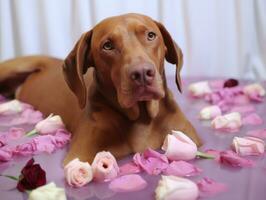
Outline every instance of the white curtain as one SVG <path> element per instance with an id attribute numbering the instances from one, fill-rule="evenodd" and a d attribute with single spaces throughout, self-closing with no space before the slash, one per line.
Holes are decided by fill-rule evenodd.
<path id="1" fill-rule="evenodd" d="M 0 0 L 0 61 L 17 56 L 36 54 L 44 54 L 64 58 L 72 48 L 81 34 L 94 26 L 98 22 L 107 17 L 124 13 L 133 12 L 142 13 L 162 22 L 167 28 L 182 49 L 184 54 L 185 62 L 182 72 L 184 76 L 208 76 L 215 77 L 219 76 L 266 79 L 266 0 L 223 0 L 219 1 L 209 0 L 116 0 Z M 166 68 L 168 75 L 174 73 L 174 67 L 167 64 Z"/>

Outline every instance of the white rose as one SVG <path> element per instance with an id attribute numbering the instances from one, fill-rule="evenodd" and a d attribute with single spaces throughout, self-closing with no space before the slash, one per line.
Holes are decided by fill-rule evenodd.
<path id="1" fill-rule="evenodd" d="M 53 134 L 59 129 L 65 128 L 64 124 L 60 116 L 59 115 L 55 115 L 55 116 L 50 115 L 45 119 L 41 121 L 36 124 L 35 129 L 38 133 L 42 135 Z"/>
<path id="2" fill-rule="evenodd" d="M 197 186 L 195 183 L 188 179 L 174 176 L 162 176 L 161 180 L 159 182 L 157 187 L 155 191 L 156 199 L 157 200 L 195 200 L 197 199 L 199 195 L 199 191 Z"/>
<path id="3" fill-rule="evenodd" d="M 22 112 L 23 108 L 23 105 L 17 100 L 14 100 L 10 101 L 0 104 L 0 114 L 5 115 L 10 115 Z"/>
<path id="4" fill-rule="evenodd" d="M 56 187 L 55 183 L 51 182 L 51 183 L 45 185 L 37 188 L 30 192 L 29 196 L 29 200 L 66 200 L 66 197 L 65 192 L 63 188 L 60 188 Z"/>
<path id="5" fill-rule="evenodd" d="M 245 94 L 249 96 L 250 95 L 255 92 L 256 93 L 260 96 L 261 96 L 261 97 L 266 95 L 265 89 L 259 84 L 257 83 L 252 83 L 254 84 L 250 84 L 244 87 L 243 90 Z"/>
<path id="6" fill-rule="evenodd" d="M 200 97 L 206 94 L 211 93 L 211 89 L 207 81 L 203 81 L 199 82 L 193 83 L 189 85 L 188 89 L 192 96 L 196 97 Z"/>
<path id="7" fill-rule="evenodd" d="M 238 130 L 242 125 L 242 121 L 240 113 L 236 112 L 231 112 L 233 113 L 225 114 L 227 115 L 217 116 L 211 123 L 212 127 L 215 129 L 222 129 L 234 131 L 234 130 Z"/>
<path id="8" fill-rule="evenodd" d="M 222 113 L 220 108 L 218 108 L 220 107 L 215 105 L 213 106 L 209 106 L 205 107 L 200 111 L 199 115 L 200 119 L 207 120 L 212 119 L 216 117 L 221 115 L 221 113 Z"/>

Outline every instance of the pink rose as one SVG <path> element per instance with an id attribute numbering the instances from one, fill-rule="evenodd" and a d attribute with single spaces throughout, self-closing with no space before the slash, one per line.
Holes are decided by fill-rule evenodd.
<path id="1" fill-rule="evenodd" d="M 197 147 L 195 143 L 187 136 L 183 133 L 179 131 L 172 131 L 172 135 L 170 134 L 167 135 L 163 144 L 162 148 L 165 152 L 165 156 L 166 155 L 168 159 L 173 160 L 190 160 L 195 158 L 197 154 Z"/>
<path id="2" fill-rule="evenodd" d="M 206 95 L 204 94 L 208 94 L 212 92 L 210 87 L 207 81 L 203 81 L 199 82 L 193 83 L 189 85 L 188 89 L 191 95 L 195 97 L 200 97 Z"/>
<path id="3" fill-rule="evenodd" d="M 35 129 L 39 134 L 44 135 L 51 134 L 55 134 L 55 133 L 58 129 L 62 129 L 65 128 L 64 124 L 60 116 L 59 115 L 55 115 L 55 116 L 50 115 L 45 119 L 41 121 L 36 124 Z"/>
<path id="4" fill-rule="evenodd" d="M 235 132 L 239 130 L 239 129 L 242 125 L 242 122 L 240 113 L 236 112 L 233 112 L 222 116 L 218 116 L 211 122 L 211 126 L 215 129 L 218 129 L 231 132 Z"/>
<path id="5" fill-rule="evenodd" d="M 161 180 L 159 182 L 157 187 L 155 191 L 156 199 L 157 200 L 195 200 L 198 198 L 199 194 L 198 186 L 192 181 L 188 179 L 175 176 L 162 176 Z"/>
<path id="6" fill-rule="evenodd" d="M 118 177 L 117 176 L 119 172 L 119 168 L 115 158 L 110 152 L 103 151 L 98 153 L 97 153 L 92 163 L 92 165 L 94 180 L 101 182 L 104 181 L 108 181 L 116 177 Z"/>
<path id="7" fill-rule="evenodd" d="M 218 108 L 220 107 L 215 105 L 213 106 L 209 106 L 205 107 L 201 110 L 199 115 L 200 119 L 207 120 L 212 119 L 216 117 L 221 115 L 221 113 L 222 113 L 220 108 Z"/>
<path id="8" fill-rule="evenodd" d="M 93 177 L 92 168 L 88 162 L 82 162 L 77 158 L 68 163 L 64 168 L 65 177 L 67 182 L 70 186 L 77 187 L 81 187 L 85 185 L 91 181 Z"/>
<path id="9" fill-rule="evenodd" d="M 238 154 L 242 156 L 255 155 L 260 155 L 264 153 L 265 146 L 265 142 L 263 140 L 253 137 L 242 137 L 244 138 L 238 137 L 234 137 L 232 145 L 233 150 Z"/>

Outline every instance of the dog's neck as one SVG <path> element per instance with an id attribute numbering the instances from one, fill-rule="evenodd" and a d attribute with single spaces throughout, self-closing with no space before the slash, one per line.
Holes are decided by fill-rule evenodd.
<path id="1" fill-rule="evenodd" d="M 161 100 L 155 100 L 139 102 L 130 108 L 126 109 L 121 107 L 119 103 L 117 98 L 117 94 L 115 88 L 110 88 L 110 86 L 107 88 L 103 85 L 97 76 L 95 70 L 94 73 L 94 80 L 95 87 L 94 85 L 95 90 L 94 95 L 101 96 L 105 103 L 107 104 L 115 110 L 119 112 L 130 120 L 132 121 L 139 120 L 144 121 L 149 120 L 156 117 L 159 111 L 159 101 Z"/>

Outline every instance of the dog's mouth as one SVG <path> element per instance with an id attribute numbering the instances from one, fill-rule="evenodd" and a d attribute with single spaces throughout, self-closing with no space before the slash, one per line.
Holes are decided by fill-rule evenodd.
<path id="1" fill-rule="evenodd" d="M 165 94 L 164 90 L 161 89 L 153 86 L 141 86 L 133 88 L 131 94 L 127 94 L 123 95 L 123 101 L 120 101 L 121 105 L 125 108 L 129 108 L 133 107 L 136 103 L 143 101 L 159 100 L 165 96 Z"/>

